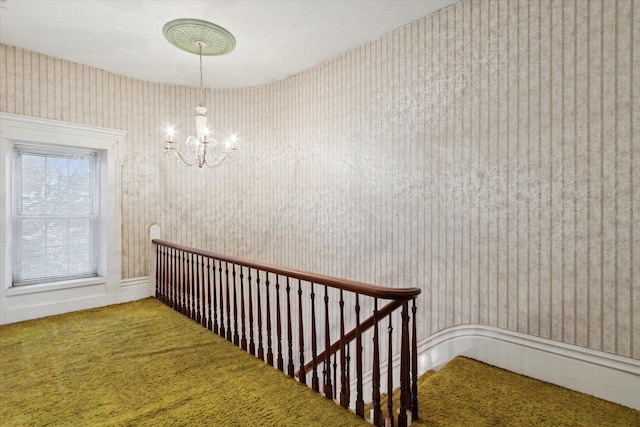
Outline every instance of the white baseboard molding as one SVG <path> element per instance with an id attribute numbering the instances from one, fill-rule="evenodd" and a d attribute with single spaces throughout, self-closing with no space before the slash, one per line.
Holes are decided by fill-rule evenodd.
<path id="1" fill-rule="evenodd" d="M 149 276 L 135 278 L 122 280 L 119 298 L 121 303 L 143 299 L 151 296 Z"/>
<path id="2" fill-rule="evenodd" d="M 418 344 L 419 364 L 420 375 L 430 369 L 438 369 L 447 362 L 457 356 L 466 356 L 514 372 L 594 396 L 629 407 L 640 410 L 640 360 L 628 358 L 506 330 L 480 325 L 464 325 L 450 328 L 432 335 Z"/>
<path id="3" fill-rule="evenodd" d="M 6 324 L 20 322 L 33 319 L 46 317 L 76 311 L 95 308 L 111 304 L 105 293 L 93 295 L 82 296 L 67 300 L 56 301 L 50 304 L 46 303 L 42 303 L 8 308 L 2 314 L 2 324 Z"/>
<path id="4" fill-rule="evenodd" d="M 11 323 L 97 307 L 113 304 L 128 302 L 146 298 L 153 295 L 148 277 L 135 278 L 123 280 L 112 286 L 119 286 L 118 292 L 109 292 L 108 286 L 104 280 L 92 281 L 51 286 L 36 286 L 20 288 L 12 288 L 3 292 L 3 309 L 0 313 L 0 324 Z"/>

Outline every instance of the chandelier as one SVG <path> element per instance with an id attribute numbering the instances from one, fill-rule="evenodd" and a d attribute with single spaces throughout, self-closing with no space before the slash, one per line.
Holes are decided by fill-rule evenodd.
<path id="1" fill-rule="evenodd" d="M 167 23 L 163 28 L 163 34 L 170 43 L 181 49 L 194 54 L 198 54 L 200 63 L 200 80 L 199 103 L 195 110 L 196 136 L 188 136 L 182 145 L 175 141 L 175 129 L 170 127 L 166 129 L 164 152 L 167 156 L 176 156 L 184 165 L 189 166 L 196 164 L 201 168 L 205 165 L 212 168 L 222 164 L 227 157 L 236 150 L 237 139 L 235 135 L 230 136 L 221 144 L 211 135 L 211 131 L 208 126 L 207 109 L 204 105 L 202 62 L 202 55 L 212 56 L 225 54 L 231 52 L 235 46 L 235 39 L 232 34 L 223 28 L 209 22 L 192 19 L 179 19 Z"/>

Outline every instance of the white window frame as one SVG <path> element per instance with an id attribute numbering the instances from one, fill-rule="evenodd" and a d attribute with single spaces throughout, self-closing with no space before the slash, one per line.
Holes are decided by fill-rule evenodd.
<path id="1" fill-rule="evenodd" d="M 121 148 L 126 133 L 122 131 L 4 113 L 0 113 L 0 198 L 3 202 L 0 212 L 0 264 L 3 268 L 0 277 L 0 324 L 68 311 L 119 302 L 121 273 Z M 12 274 L 13 262 L 12 245 L 13 235 L 12 224 L 13 150 L 16 145 L 35 145 L 43 147 L 61 147 L 73 149 L 87 149 L 99 152 L 99 177 L 100 209 L 99 213 L 98 276 L 87 278 L 12 287 Z M 85 301 L 73 306 L 73 299 Z M 25 310 L 33 312 L 27 314 Z"/>

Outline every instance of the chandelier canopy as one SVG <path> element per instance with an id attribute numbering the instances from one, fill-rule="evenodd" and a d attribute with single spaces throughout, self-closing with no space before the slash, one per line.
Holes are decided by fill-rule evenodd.
<path id="1" fill-rule="evenodd" d="M 222 164 L 227 157 L 236 150 L 237 139 L 235 135 L 230 136 L 220 146 L 216 139 L 211 136 L 211 131 L 208 126 L 207 109 L 204 105 L 203 76 L 202 69 L 202 55 L 214 56 L 227 54 L 233 50 L 236 42 L 232 34 L 225 29 L 209 22 L 192 19 L 178 19 L 165 24 L 163 31 L 165 38 L 176 47 L 199 56 L 200 64 L 200 81 L 199 106 L 195 108 L 196 136 L 188 136 L 181 149 L 175 139 L 175 129 L 171 127 L 166 129 L 166 137 L 164 151 L 167 156 L 175 155 L 184 165 L 191 166 L 196 164 L 201 168 L 205 165 L 212 168 Z"/>

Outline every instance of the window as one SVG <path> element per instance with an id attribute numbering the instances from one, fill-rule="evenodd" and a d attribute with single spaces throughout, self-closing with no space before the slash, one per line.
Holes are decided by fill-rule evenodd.
<path id="1" fill-rule="evenodd" d="M 0 112 L 0 325 L 60 313 L 122 302 L 121 271 L 121 152 L 126 132 L 117 130 L 17 115 Z"/>
<path id="2" fill-rule="evenodd" d="M 99 196 L 98 152 L 73 149 L 50 149 L 27 145 L 14 145 L 13 212 L 13 286 L 98 276 L 97 259 Z"/>

